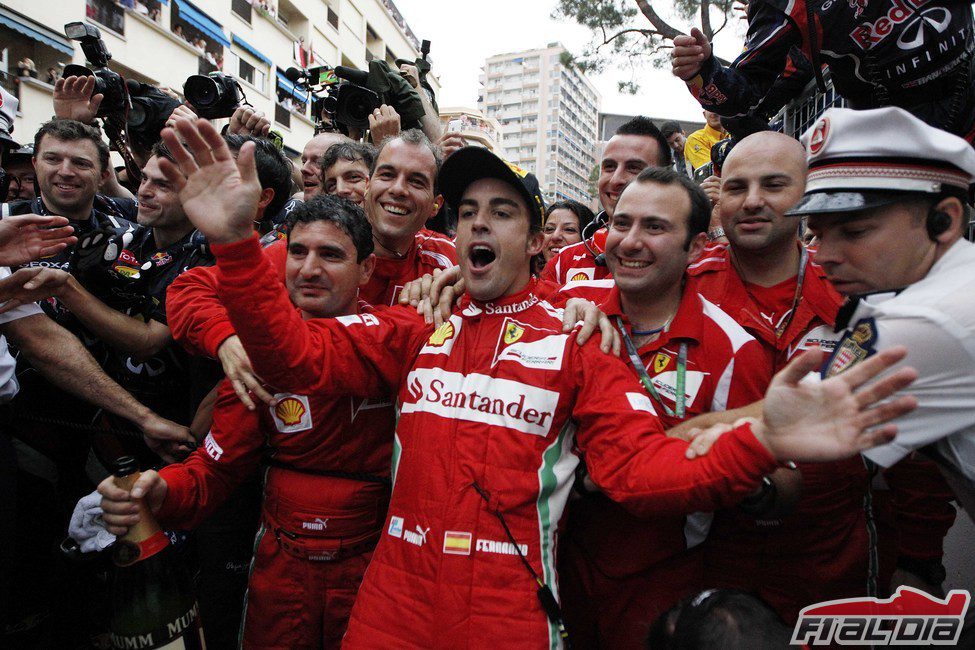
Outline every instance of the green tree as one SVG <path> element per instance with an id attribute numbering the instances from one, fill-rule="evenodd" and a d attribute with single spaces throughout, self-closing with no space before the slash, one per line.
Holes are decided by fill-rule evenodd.
<path id="1" fill-rule="evenodd" d="M 686 32 L 670 22 L 654 9 L 653 4 L 661 5 L 661 0 L 599 0 L 558 0 L 553 16 L 557 20 L 572 20 L 592 31 L 594 39 L 579 53 L 568 57 L 563 63 L 576 65 L 581 71 L 600 73 L 610 64 L 619 67 L 622 63 L 630 68 L 631 80 L 619 82 L 620 92 L 635 93 L 639 88 L 634 79 L 637 70 L 646 62 L 662 68 L 668 61 L 672 38 Z M 665 4 L 675 17 L 688 25 L 698 25 L 711 42 L 715 35 L 724 29 L 732 18 L 733 8 L 741 0 L 672 0 Z"/>

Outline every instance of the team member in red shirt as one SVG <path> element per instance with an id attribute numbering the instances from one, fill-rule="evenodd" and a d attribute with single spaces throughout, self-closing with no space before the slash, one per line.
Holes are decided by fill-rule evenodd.
<path id="1" fill-rule="evenodd" d="M 184 462 L 145 473 L 135 487 L 145 494 L 151 508 L 163 525 L 191 529 L 204 520 L 264 461 L 264 504 L 246 602 L 243 645 L 249 648 L 340 647 L 359 583 L 378 539 L 388 503 L 394 415 L 390 399 L 373 399 L 353 391 L 327 393 L 309 390 L 276 394 L 276 404 L 256 412 L 246 409 L 226 379 L 220 386 L 213 424 L 202 446 Z M 357 317 L 357 289 L 367 281 L 375 260 L 370 229 L 362 211 L 346 201 L 322 195 L 300 205 L 292 212 L 285 280 L 292 304 L 304 318 Z M 117 534 L 136 521 L 130 496 L 108 479 L 99 486 L 106 520 Z"/>
<path id="2" fill-rule="evenodd" d="M 914 408 L 910 396 L 873 408 L 875 403 L 913 381 L 913 369 L 902 369 L 856 394 L 853 389 L 905 356 L 903 348 L 880 354 L 838 377 L 808 387 L 796 384 L 820 358 L 809 354 L 778 377 L 766 397 L 763 418 L 729 428 L 704 457 L 692 458 L 687 443 L 664 435 L 647 396 L 632 390 L 633 377 L 621 362 L 562 333 L 561 315 L 534 294 L 529 261 L 541 249 L 541 213 L 522 182 L 505 163 L 483 149 L 471 147 L 451 155 L 443 175 L 449 203 L 459 209 L 461 266 L 469 292 L 458 311 L 435 332 L 410 310 L 394 309 L 382 314 L 304 321 L 292 311 L 280 287 L 258 281 L 270 271 L 250 226 L 257 186 L 252 162 L 246 149 L 235 163 L 211 124 L 182 122 L 176 127 L 194 153 L 189 154 L 171 130 L 162 131 L 168 145 L 178 149 L 179 166 L 166 166 L 188 212 L 213 244 L 218 261 L 220 294 L 258 372 L 281 389 L 299 385 L 326 392 L 398 389 L 398 417 L 393 456 L 394 493 L 382 538 L 361 586 L 343 647 L 460 647 L 504 641 L 519 647 L 559 646 L 561 617 L 552 591 L 556 535 L 577 460 L 574 445 L 586 453 L 590 474 L 603 491 L 643 512 L 685 512 L 726 503 L 753 488 L 781 457 L 829 460 L 890 439 L 897 431 L 889 425 L 866 430 Z"/>
<path id="3" fill-rule="evenodd" d="M 559 293 L 564 297 L 582 297 L 594 301 L 617 324 L 625 345 L 623 358 L 645 392 L 665 430 L 703 413 L 741 407 L 761 399 L 772 377 L 770 362 L 762 346 L 727 314 L 686 283 L 686 268 L 703 250 L 711 212 L 710 200 L 690 179 L 670 169 L 646 167 L 625 190 L 608 225 L 606 260 L 613 279 L 568 283 Z M 570 637 L 578 647 L 643 648 L 651 624 L 677 601 L 701 589 L 703 565 L 699 545 L 707 534 L 711 513 L 640 519 L 595 490 L 572 502 L 560 555 L 560 585 Z"/>
<path id="4" fill-rule="evenodd" d="M 374 271 L 368 283 L 361 288 L 359 298 L 371 305 L 392 305 L 405 283 L 434 271 L 452 267 L 456 262 L 456 250 L 453 243 L 435 233 L 421 229 L 427 219 L 437 212 L 442 201 L 436 183 L 441 162 L 435 149 L 419 130 L 409 130 L 385 142 L 377 157 L 363 205 L 373 229 L 376 259 Z M 219 359 L 244 402 L 253 405 L 248 389 L 264 399 L 269 397 L 251 370 L 249 361 L 217 296 L 215 269 L 202 267 L 183 274 L 170 287 L 167 299 L 173 337 L 192 352 Z M 283 278 L 285 246 L 273 243 L 265 252 L 278 277 Z"/>
<path id="5" fill-rule="evenodd" d="M 727 313 L 764 344 L 777 370 L 782 367 L 799 351 L 813 344 L 831 350 L 836 336 L 832 328 L 841 299 L 814 260 L 814 253 L 803 248 L 797 237 L 797 221 L 784 215 L 804 194 L 806 171 L 806 153 L 797 141 L 783 134 L 764 132 L 744 138 L 729 154 L 723 168 L 719 208 L 723 228 L 730 243 L 709 247 L 689 271 L 698 290 Z M 768 501 L 794 499 L 801 483 L 801 498 L 792 514 L 757 518 L 738 509 L 716 513 L 706 551 L 706 576 L 710 585 L 742 588 L 761 594 L 787 621 L 795 619 L 803 606 L 828 599 L 862 596 L 875 587 L 877 575 L 870 562 L 872 514 L 869 472 L 859 457 L 828 464 L 800 464 L 798 471 L 779 470 L 766 485 Z M 955 514 L 945 498 L 938 496 L 936 472 L 930 472 L 933 495 L 902 493 L 897 525 L 904 536 L 902 552 L 912 557 L 941 557 L 941 542 Z M 896 472 L 891 474 L 893 486 L 910 489 Z"/>
<path id="6" fill-rule="evenodd" d="M 600 172 L 597 184 L 599 199 L 603 209 L 592 224 L 599 229 L 590 236 L 583 232 L 584 241 L 566 247 L 548 261 L 540 276 L 542 280 L 553 282 L 560 286 L 570 281 L 603 279 L 609 274 L 604 255 L 606 234 L 606 229 L 601 227 L 611 218 L 623 189 L 647 166 L 669 167 L 672 163 L 671 151 L 666 140 L 653 122 L 648 118 L 639 116 L 620 126 L 605 148 L 600 165 Z"/>

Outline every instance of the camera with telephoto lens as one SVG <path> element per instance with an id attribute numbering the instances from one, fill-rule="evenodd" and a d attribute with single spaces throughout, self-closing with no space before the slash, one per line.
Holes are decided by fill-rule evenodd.
<path id="1" fill-rule="evenodd" d="M 308 69 L 288 68 L 284 75 L 300 89 L 305 89 L 314 94 L 313 113 L 320 126 L 347 133 L 349 128 L 367 129 L 369 125 L 368 119 L 371 113 L 383 103 L 383 98 L 365 85 L 368 77 L 368 73 L 343 66 L 321 66 Z"/>
<path id="2" fill-rule="evenodd" d="M 64 27 L 66 36 L 79 42 L 87 60 L 91 68 L 75 64 L 68 64 L 64 68 L 62 77 L 77 76 L 95 76 L 95 86 L 91 94 L 103 94 L 103 99 L 96 116 L 105 119 L 112 116 L 124 117 L 131 106 L 124 78 L 107 67 L 109 61 L 112 57 L 103 40 L 97 27 L 81 22 L 66 23 Z"/>
<path id="3" fill-rule="evenodd" d="M 245 96 L 235 77 L 218 72 L 212 72 L 208 75 L 192 75 L 185 81 L 183 89 L 186 100 L 193 108 L 199 117 L 206 119 L 215 119 L 231 117 L 236 109 L 245 101 Z"/>
<path id="4" fill-rule="evenodd" d="M 179 106 L 180 102 L 153 86 L 128 79 L 126 83 L 129 93 L 131 106 L 127 119 L 127 124 L 131 142 L 139 148 L 142 153 L 147 153 L 160 138 L 160 133 L 173 111 Z"/>

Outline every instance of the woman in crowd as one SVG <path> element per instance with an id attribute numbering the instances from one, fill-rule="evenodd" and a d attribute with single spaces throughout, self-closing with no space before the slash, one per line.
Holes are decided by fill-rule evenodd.
<path id="1" fill-rule="evenodd" d="M 586 226 L 592 222 L 595 216 L 591 209 L 583 204 L 573 200 L 564 200 L 553 203 L 547 208 L 543 230 L 544 236 L 543 247 L 537 268 L 539 270 L 564 247 L 583 241 L 582 233 Z"/>

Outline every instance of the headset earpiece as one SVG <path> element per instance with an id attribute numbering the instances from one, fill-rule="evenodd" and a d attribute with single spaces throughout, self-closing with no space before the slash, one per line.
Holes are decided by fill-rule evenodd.
<path id="1" fill-rule="evenodd" d="M 928 215 L 926 222 L 926 227 L 929 238 L 933 240 L 948 230 L 951 226 L 951 216 L 946 212 L 941 210 L 933 209 Z"/>

